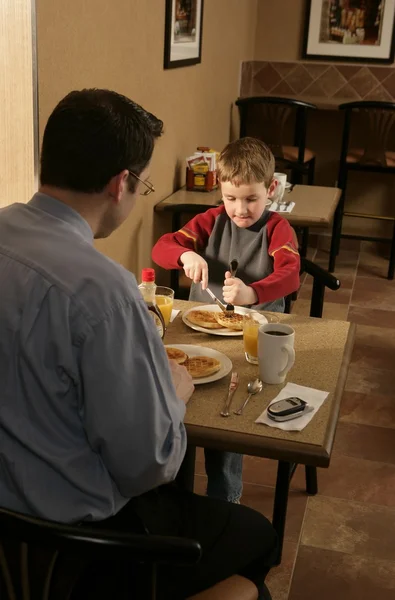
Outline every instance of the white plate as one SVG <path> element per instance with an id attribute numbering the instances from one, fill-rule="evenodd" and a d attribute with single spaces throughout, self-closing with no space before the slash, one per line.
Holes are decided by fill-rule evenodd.
<path id="1" fill-rule="evenodd" d="M 224 354 L 215 350 L 206 347 L 193 345 L 181 344 L 169 344 L 164 347 L 169 347 L 176 348 L 186 353 L 191 358 L 195 356 L 206 356 L 215 358 L 221 362 L 221 367 L 219 371 L 210 376 L 193 379 L 193 384 L 201 384 L 213 382 L 223 378 L 232 370 L 232 361 Z"/>
<path id="2" fill-rule="evenodd" d="M 192 329 L 197 331 L 214 335 L 227 336 L 242 336 L 244 331 L 236 331 L 228 328 L 214 329 L 208 329 L 191 323 L 188 319 L 188 314 L 194 310 L 205 310 L 215 312 L 221 312 L 221 309 L 215 304 L 210 304 L 191 308 L 182 313 L 182 319 L 185 324 Z M 267 323 L 268 321 L 265 316 L 251 309 L 235 306 L 235 313 L 242 314 L 254 313 L 258 315 L 258 320 L 263 324 Z"/>

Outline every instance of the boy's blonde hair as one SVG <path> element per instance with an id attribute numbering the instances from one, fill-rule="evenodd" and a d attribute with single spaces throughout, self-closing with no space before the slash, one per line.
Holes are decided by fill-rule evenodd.
<path id="1" fill-rule="evenodd" d="M 275 159 L 270 149 L 265 143 L 258 139 L 250 137 L 244 137 L 228 144 L 220 154 L 217 166 L 217 173 L 219 182 L 230 182 L 234 185 L 239 186 L 244 184 L 259 183 L 264 183 L 266 188 L 268 188 L 273 178 L 275 167 Z"/>

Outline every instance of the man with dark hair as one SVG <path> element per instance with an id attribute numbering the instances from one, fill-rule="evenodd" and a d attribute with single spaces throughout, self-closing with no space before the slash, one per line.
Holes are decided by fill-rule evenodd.
<path id="1" fill-rule="evenodd" d="M 93 239 L 109 236 L 127 218 L 139 194 L 146 195 L 155 190 L 147 178 L 155 142 L 162 132 L 162 122 L 127 98 L 111 91 L 94 89 L 71 92 L 55 108 L 48 121 L 43 138 L 40 191 L 26 204 L 15 204 L 0 210 L 0 501 L 2 508 L 65 523 L 84 523 L 95 527 L 183 536 L 198 539 L 204 552 L 199 565 L 186 569 L 165 568 L 158 573 L 159 598 L 178 599 L 196 593 L 233 574 L 246 575 L 263 591 L 263 580 L 272 563 L 276 548 L 276 534 L 265 517 L 247 508 L 195 495 L 179 489 L 173 481 L 185 454 L 186 436 L 183 421 L 185 406 L 194 389 L 186 369 L 169 360 L 132 274 L 93 248 Z M 80 598 L 99 598 L 109 582 L 112 597 L 121 598 L 120 578 L 112 577 L 110 565 L 103 570 L 93 563 L 80 584 Z"/>

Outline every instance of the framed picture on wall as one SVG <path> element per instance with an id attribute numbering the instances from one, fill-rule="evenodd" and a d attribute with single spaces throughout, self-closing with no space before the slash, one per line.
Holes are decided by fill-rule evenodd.
<path id="1" fill-rule="evenodd" d="M 392 63 L 394 59 L 394 30 L 395 0 L 307 0 L 307 9 L 303 53 L 303 58 L 309 59 L 331 61 L 356 61 L 368 63 Z"/>
<path id="2" fill-rule="evenodd" d="M 164 64 L 164 69 L 174 68 L 197 64 L 201 62 L 202 44 L 203 6 L 203 0 L 166 0 L 165 33 Z"/>

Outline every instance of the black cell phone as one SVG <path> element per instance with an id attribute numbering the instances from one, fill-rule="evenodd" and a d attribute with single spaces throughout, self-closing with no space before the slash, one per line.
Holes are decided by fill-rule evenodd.
<path id="1" fill-rule="evenodd" d="M 307 402 L 297 397 L 290 397 L 278 401 L 270 405 L 267 410 L 268 415 L 272 420 L 277 421 L 285 421 L 297 418 L 303 414 L 307 407 Z"/>

